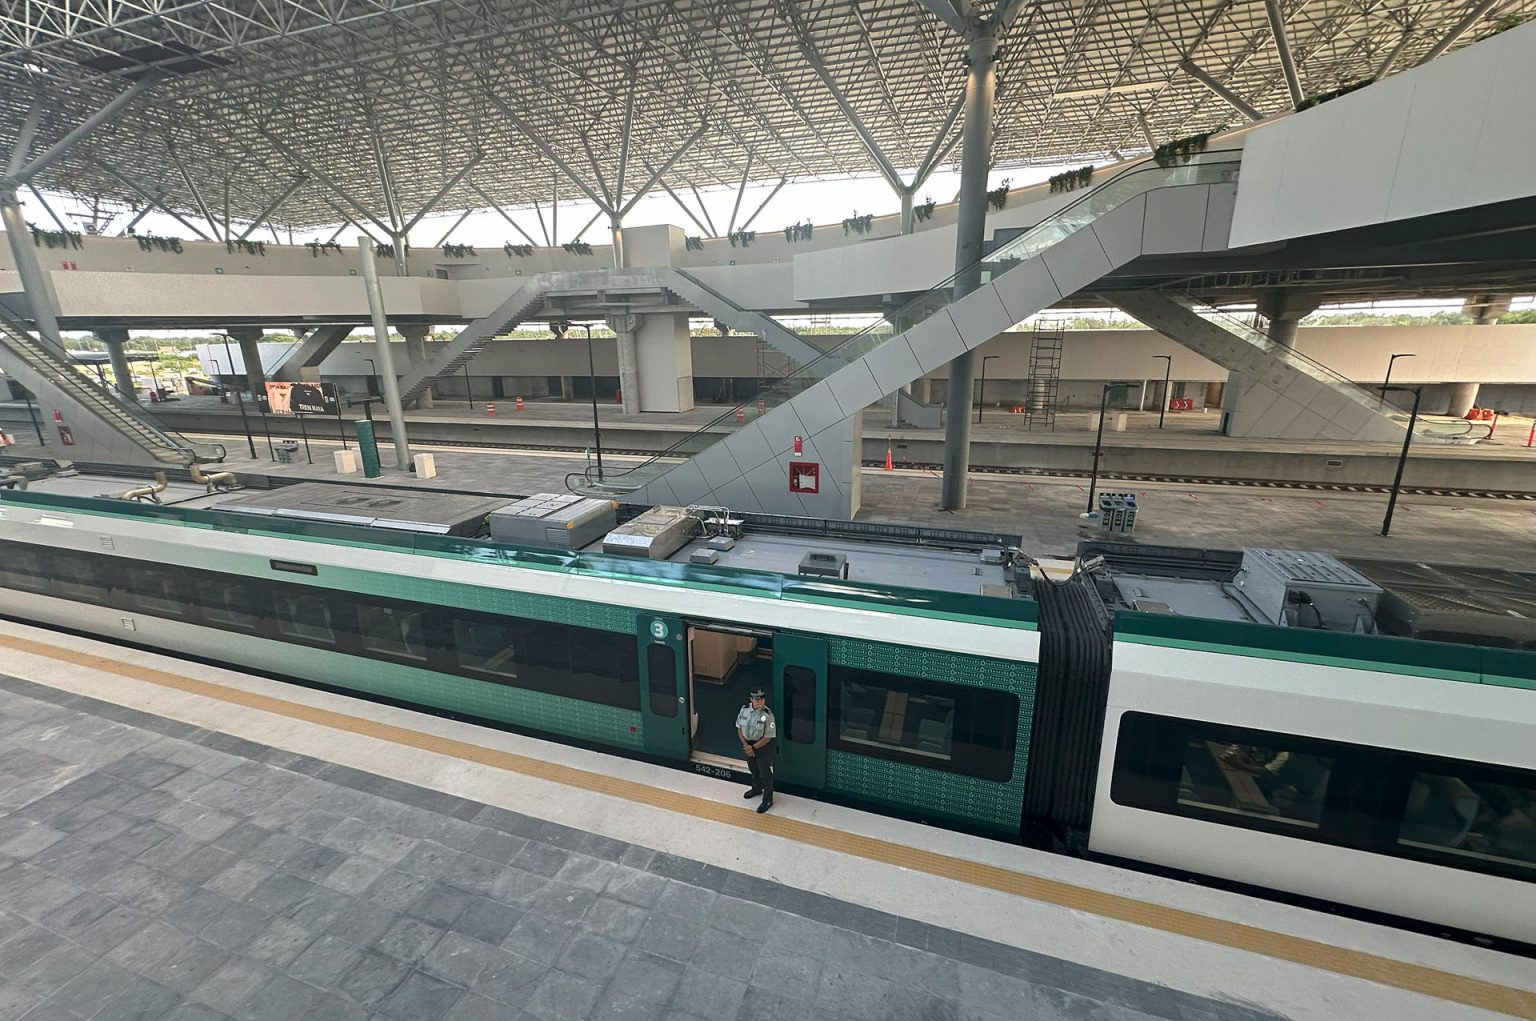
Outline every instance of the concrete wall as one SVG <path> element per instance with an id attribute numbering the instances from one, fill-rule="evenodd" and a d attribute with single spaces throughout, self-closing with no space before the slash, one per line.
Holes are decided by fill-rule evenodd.
<path id="1" fill-rule="evenodd" d="M 1247 139 L 1231 243 L 1238 247 L 1487 204 L 1536 194 L 1536 119 L 1529 108 L 1536 86 L 1536 22 L 1501 34 L 1302 113 L 1252 130 Z"/>
<path id="2" fill-rule="evenodd" d="M 1367 384 L 1380 382 L 1391 353 L 1416 351 L 1417 357 L 1397 360 L 1392 379 L 1405 384 L 1453 381 L 1536 384 L 1536 325 L 1473 326 L 1306 327 L 1299 331 L 1298 350 L 1348 377 Z M 1068 331 L 1063 354 L 1063 381 L 1162 379 L 1163 367 L 1155 355 L 1173 355 L 1173 380 L 1197 383 L 1226 381 L 1227 371 L 1150 329 Z M 471 373 L 492 375 L 587 375 L 585 342 L 541 340 L 492 341 L 472 362 Z M 694 376 L 749 378 L 757 376 L 756 341 L 752 338 L 695 336 L 692 340 Z M 986 364 L 989 392 L 994 381 L 1027 379 L 1031 334 L 1006 332 L 981 347 L 984 356 L 999 356 Z M 373 342 L 347 341 L 321 364 L 322 375 L 361 375 L 369 371 L 362 359 L 372 352 Z M 611 375 L 618 371 L 612 338 L 593 339 L 598 374 Z M 397 368 L 407 365 L 402 343 L 394 349 Z M 285 345 L 264 345 L 279 354 Z M 222 347 L 211 352 L 222 360 Z M 428 343 L 429 357 L 438 345 Z"/>

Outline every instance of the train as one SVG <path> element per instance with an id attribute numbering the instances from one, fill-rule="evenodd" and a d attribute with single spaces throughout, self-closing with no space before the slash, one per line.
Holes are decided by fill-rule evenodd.
<path id="1" fill-rule="evenodd" d="M 1426 600 L 1385 564 L 1350 564 L 1321 554 L 1278 550 L 1208 551 L 1088 541 L 1069 559 L 1029 558 L 1008 535 L 737 514 L 726 508 L 630 508 L 561 494 L 528 498 L 251 477 L 146 482 L 125 469 L 13 464 L 0 469 L 0 615 L 697 770 L 725 781 L 745 780 L 732 722 L 748 687 L 766 686 L 779 721 L 779 788 L 1004 839 L 1339 905 L 1450 933 L 1536 945 L 1536 635 L 1433 632 L 1433 640 L 1407 635 Z M 1532 578 L 1507 571 L 1509 591 L 1533 590 Z"/>

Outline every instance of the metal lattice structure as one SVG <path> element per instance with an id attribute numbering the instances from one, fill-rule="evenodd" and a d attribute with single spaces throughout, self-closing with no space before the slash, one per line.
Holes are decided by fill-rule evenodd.
<path id="1" fill-rule="evenodd" d="M 139 206 L 152 201 L 199 220 L 273 221 L 301 229 L 348 219 L 396 230 L 423 212 L 545 203 L 554 190 L 617 210 L 652 182 L 686 201 L 692 188 L 865 172 L 918 176 L 954 158 L 964 46 L 953 30 L 965 13 L 990 14 L 994 0 L 411 0 L 3 0 L 0 4 L 0 143 L 35 130 L 34 153 L 43 151 L 135 81 L 150 79 L 142 94 L 37 175 L 39 187 Z M 1184 135 L 1292 108 L 1296 99 L 1406 67 L 1536 11 L 1534 0 L 1004 0 L 1013 10 L 998 68 L 995 158 L 1001 164 L 1099 161 Z"/>

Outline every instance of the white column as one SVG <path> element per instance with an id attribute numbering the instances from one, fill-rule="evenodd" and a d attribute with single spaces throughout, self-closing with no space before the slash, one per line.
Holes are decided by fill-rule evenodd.
<path id="1" fill-rule="evenodd" d="M 636 332 L 636 373 L 639 385 L 638 410 L 645 412 L 681 412 L 694 408 L 691 340 L 688 314 L 658 314 L 639 316 L 639 328 Z M 627 389 L 624 404 L 629 404 Z"/>
<path id="2" fill-rule="evenodd" d="M 404 344 L 410 365 L 414 368 L 424 365 L 427 360 L 425 342 L 431 331 L 431 325 L 407 324 L 396 326 L 404 340 Z M 434 405 L 430 382 L 417 400 L 417 409 L 431 409 Z"/>

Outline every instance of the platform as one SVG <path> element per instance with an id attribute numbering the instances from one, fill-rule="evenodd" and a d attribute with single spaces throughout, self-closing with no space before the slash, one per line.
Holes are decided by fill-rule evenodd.
<path id="1" fill-rule="evenodd" d="M 320 1019 L 645 1018 L 911 1018 L 1255 1021 L 1259 1019 L 1536 1017 L 1529 960 L 786 796 L 761 817 L 725 782 L 102 643 L 0 621 L 7 674 L 0 682 L 0 759 L 14 781 L 0 799 L 0 907 L 9 922 L 0 950 L 0 1017 Z"/>

